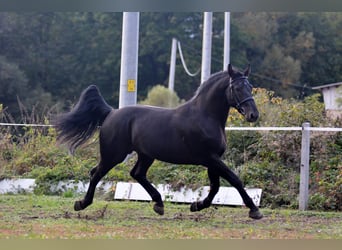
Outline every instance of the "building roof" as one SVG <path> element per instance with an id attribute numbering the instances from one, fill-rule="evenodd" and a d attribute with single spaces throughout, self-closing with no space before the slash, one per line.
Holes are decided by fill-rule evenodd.
<path id="1" fill-rule="evenodd" d="M 336 82 L 338 83 L 334 83 L 317 86 L 311 88 L 313 89 L 321 89 L 333 87 L 337 87 L 341 85 L 342 85 L 342 82 Z"/>

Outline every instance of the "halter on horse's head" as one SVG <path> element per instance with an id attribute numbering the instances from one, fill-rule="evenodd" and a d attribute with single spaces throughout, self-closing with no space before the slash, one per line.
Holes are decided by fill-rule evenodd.
<path id="1" fill-rule="evenodd" d="M 228 71 L 230 78 L 229 86 L 228 86 L 226 94 L 231 106 L 237 109 L 239 113 L 245 116 L 246 120 L 250 122 L 254 122 L 258 119 L 259 115 L 256 105 L 252 96 L 252 90 L 253 86 L 249 83 L 248 78 L 249 73 L 250 75 L 250 66 L 248 66 L 246 70 L 242 73 L 233 69 L 229 63 L 228 67 Z"/>

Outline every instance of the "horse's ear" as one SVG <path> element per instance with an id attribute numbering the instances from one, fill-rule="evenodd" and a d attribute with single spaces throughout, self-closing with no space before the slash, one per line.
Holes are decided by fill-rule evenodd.
<path id="1" fill-rule="evenodd" d="M 228 66 L 228 72 L 230 77 L 232 77 L 234 72 L 232 65 L 229 63 Z"/>
<path id="2" fill-rule="evenodd" d="M 244 76 L 248 77 L 251 72 L 251 68 L 249 63 L 248 65 L 244 72 Z"/>

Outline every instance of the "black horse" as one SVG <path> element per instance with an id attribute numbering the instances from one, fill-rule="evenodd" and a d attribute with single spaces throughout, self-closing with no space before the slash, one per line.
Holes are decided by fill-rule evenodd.
<path id="1" fill-rule="evenodd" d="M 134 151 L 138 154 L 138 160 L 129 174 L 140 183 L 149 194 L 154 202 L 154 211 L 160 215 L 164 215 L 164 205 L 160 194 L 148 180 L 146 174 L 154 159 L 177 164 L 187 164 L 202 165 L 206 167 L 210 183 L 210 190 L 208 195 L 204 200 L 192 203 L 190 208 L 193 212 L 208 208 L 219 189 L 219 178 L 222 177 L 238 190 L 246 206 L 250 209 L 249 216 L 254 219 L 259 219 L 263 216 L 246 192 L 241 181 L 220 159 L 226 148 L 225 124 L 231 107 L 235 108 L 250 122 L 255 122 L 259 115 L 257 108 L 251 93 L 252 87 L 248 80 L 250 65 L 245 71 L 241 72 L 235 69 L 229 64 L 228 70 L 213 74 L 207 81 L 203 82 L 192 99 L 177 108 L 170 109 L 147 106 L 130 106 L 119 109 L 114 109 L 105 102 L 97 87 L 92 85 L 83 91 L 77 104 L 70 112 L 59 115 L 55 122 L 58 135 L 58 141 L 67 144 L 71 152 L 91 137 L 99 126 L 101 126 L 99 137 L 101 160 L 90 172 L 90 185 L 83 200 L 76 201 L 74 207 L 76 211 L 84 209 L 92 203 L 96 186 L 103 176 L 116 165 L 124 161 L 127 155 Z"/>

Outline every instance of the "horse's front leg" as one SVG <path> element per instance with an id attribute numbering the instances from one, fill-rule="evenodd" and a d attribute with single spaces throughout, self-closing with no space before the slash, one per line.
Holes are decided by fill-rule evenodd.
<path id="1" fill-rule="evenodd" d="M 245 190 L 241 181 L 237 175 L 224 164 L 218 156 L 213 156 L 210 161 L 210 165 L 209 163 L 208 166 L 211 166 L 213 172 L 227 180 L 233 187 L 235 187 L 241 196 L 246 206 L 250 209 L 249 213 L 249 217 L 255 219 L 261 219 L 263 216 L 259 209 L 254 203 Z"/>
<path id="2" fill-rule="evenodd" d="M 210 182 L 210 190 L 207 197 L 202 201 L 193 202 L 190 207 L 190 210 L 193 212 L 199 211 L 205 208 L 207 208 L 211 205 L 212 201 L 219 190 L 220 183 L 219 180 L 219 175 L 208 166 L 208 170 L 207 171 Z"/>

